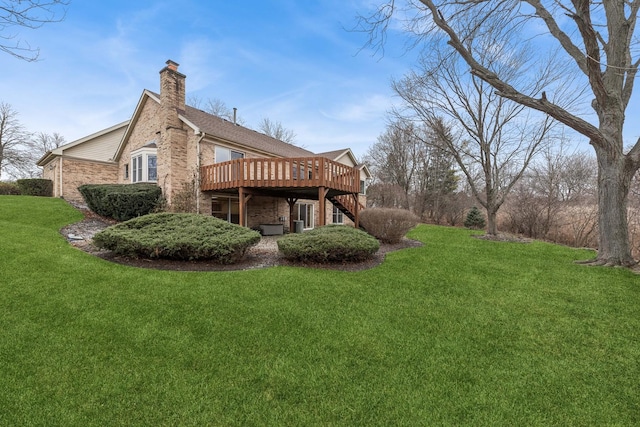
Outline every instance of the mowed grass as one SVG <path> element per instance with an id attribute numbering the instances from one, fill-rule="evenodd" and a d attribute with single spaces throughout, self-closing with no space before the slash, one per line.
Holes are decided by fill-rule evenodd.
<path id="1" fill-rule="evenodd" d="M 93 426 L 120 425 L 186 426 L 441 425 L 542 425 L 640 425 L 640 277 L 624 270 L 576 265 L 575 260 L 593 258 L 592 252 L 537 242 L 529 244 L 497 243 L 474 239 L 468 230 L 420 225 L 410 236 L 424 242 L 424 246 L 392 253 L 380 267 L 359 273 L 281 267 L 243 272 L 172 272 L 138 269 L 109 263 L 70 247 L 59 233 L 61 227 L 82 217 L 62 200 L 0 195 L 0 425 Z"/>

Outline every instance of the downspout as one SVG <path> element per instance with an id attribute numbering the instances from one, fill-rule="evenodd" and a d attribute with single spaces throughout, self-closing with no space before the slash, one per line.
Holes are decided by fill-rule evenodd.
<path id="1" fill-rule="evenodd" d="M 63 160 L 62 156 L 60 156 L 59 161 L 59 197 L 62 198 L 63 198 Z"/>
<path id="2" fill-rule="evenodd" d="M 200 214 L 200 210 L 201 180 L 201 143 L 205 136 L 205 133 L 200 130 L 195 132 L 195 136 L 200 136 L 196 143 L 197 155 L 197 171 L 196 173 L 197 179 L 196 186 L 197 184 L 196 199 L 196 213 Z"/>

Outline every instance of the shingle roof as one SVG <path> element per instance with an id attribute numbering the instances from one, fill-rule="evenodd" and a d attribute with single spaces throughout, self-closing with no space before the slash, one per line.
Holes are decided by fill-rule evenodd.
<path id="1" fill-rule="evenodd" d="M 318 156 L 320 156 L 328 158 L 332 160 L 335 160 L 341 156 L 346 152 L 349 150 L 347 149 L 340 149 L 342 150 L 337 150 L 326 152 L 321 153 L 317 153 Z"/>
<path id="2" fill-rule="evenodd" d="M 305 157 L 316 156 L 313 152 L 307 150 L 284 142 L 247 128 L 233 123 L 229 121 L 189 106 L 187 106 L 183 116 L 207 135 L 252 148 L 261 151 L 284 157 Z"/>

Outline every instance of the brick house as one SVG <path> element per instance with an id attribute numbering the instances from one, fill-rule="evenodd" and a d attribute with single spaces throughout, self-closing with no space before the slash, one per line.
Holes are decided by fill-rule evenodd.
<path id="1" fill-rule="evenodd" d="M 144 89 L 131 119 L 45 153 L 37 164 L 43 168 L 43 176 L 54 182 L 54 196 L 73 201 L 82 201 L 77 187 L 83 184 L 152 182 L 160 186 L 170 207 L 187 196 L 195 203 L 197 212 L 252 227 L 262 224 L 282 224 L 284 229 L 293 229 L 294 221 L 301 221 L 305 228 L 332 223 L 357 223 L 359 212 L 365 205 L 364 187 L 370 175 L 365 165 L 359 164 L 350 149 L 317 153 L 286 143 L 184 104 L 186 76 L 178 72 L 178 64 L 170 60 L 160 72 L 160 94 Z"/>

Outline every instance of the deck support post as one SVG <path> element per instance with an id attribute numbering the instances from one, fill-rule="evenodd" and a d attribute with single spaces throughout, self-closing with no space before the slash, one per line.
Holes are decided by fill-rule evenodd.
<path id="1" fill-rule="evenodd" d="M 292 233 L 294 232 L 294 218 L 293 220 L 294 214 L 294 207 L 296 203 L 299 199 L 297 198 L 290 197 L 292 198 L 286 198 L 286 200 L 289 206 L 289 232 Z"/>
<path id="2" fill-rule="evenodd" d="M 319 210 L 319 226 L 323 226 L 326 225 L 326 197 L 328 190 L 323 186 L 318 187 Z"/>
<path id="3" fill-rule="evenodd" d="M 251 198 L 253 194 L 247 194 L 244 187 L 238 187 L 239 201 L 239 225 L 246 227 L 247 225 L 247 203 Z"/>
<path id="4" fill-rule="evenodd" d="M 354 224 L 355 228 L 359 228 L 359 210 L 360 204 L 359 200 L 358 193 L 354 193 L 353 195 L 354 199 Z"/>

